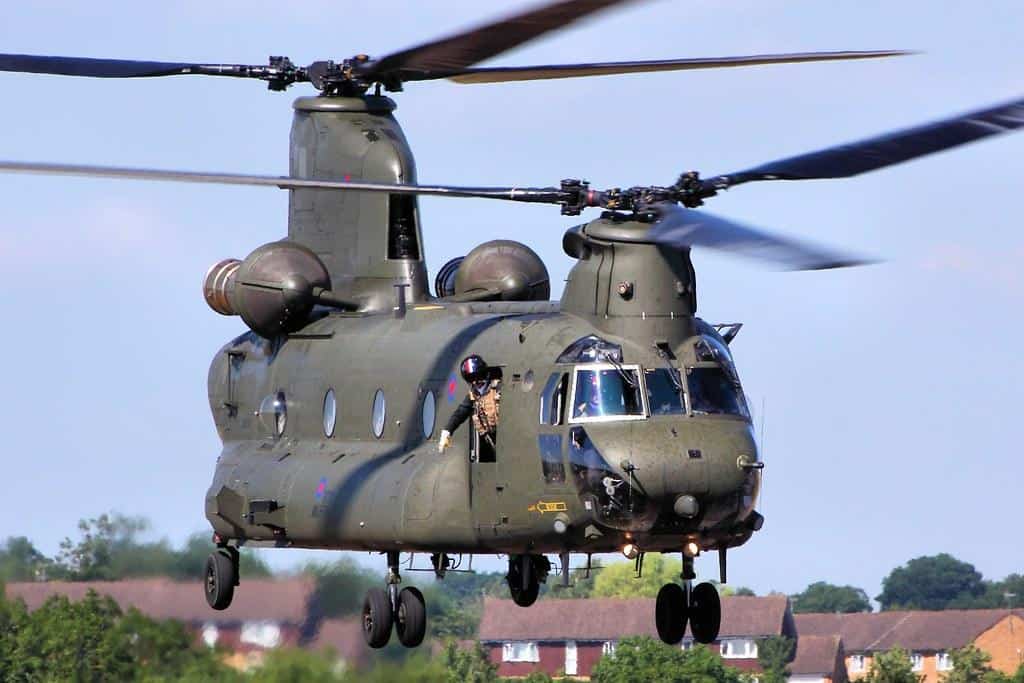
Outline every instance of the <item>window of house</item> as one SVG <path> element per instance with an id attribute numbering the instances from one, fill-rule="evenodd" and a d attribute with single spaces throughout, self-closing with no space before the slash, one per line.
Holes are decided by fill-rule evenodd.
<path id="1" fill-rule="evenodd" d="M 940 671 L 948 671 L 953 669 L 953 662 L 949 652 L 939 652 L 936 656 L 936 669 Z"/>
<path id="2" fill-rule="evenodd" d="M 502 658 L 504 662 L 539 662 L 539 653 L 537 643 L 528 641 L 521 641 L 517 642 L 507 642 L 503 644 L 503 649 Z"/>
<path id="3" fill-rule="evenodd" d="M 578 672 L 578 660 L 577 645 L 575 641 L 567 641 L 565 644 L 565 662 L 564 671 L 567 676 L 576 676 Z"/>
<path id="4" fill-rule="evenodd" d="M 255 645 L 262 648 L 269 649 L 277 647 L 280 643 L 281 639 L 281 630 L 279 625 L 272 621 L 261 620 L 259 621 L 243 622 L 240 637 L 240 642 Z"/>
<path id="5" fill-rule="evenodd" d="M 694 645 L 694 639 L 686 637 L 688 638 L 684 638 L 681 642 L 681 649 L 685 651 L 693 649 Z"/>
<path id="6" fill-rule="evenodd" d="M 606 655 L 611 657 L 615 656 L 616 645 L 616 641 L 605 641 L 602 645 L 602 655 Z"/>
<path id="7" fill-rule="evenodd" d="M 923 669 L 924 658 L 922 653 L 910 653 L 910 657 L 913 671 L 919 671 Z"/>
<path id="8" fill-rule="evenodd" d="M 856 654 L 849 657 L 848 669 L 852 672 L 861 672 L 865 670 L 865 656 L 861 654 Z"/>
<path id="9" fill-rule="evenodd" d="M 724 658 L 745 659 L 756 659 L 758 655 L 757 645 L 755 639 L 728 639 L 721 642 L 721 655 Z"/>

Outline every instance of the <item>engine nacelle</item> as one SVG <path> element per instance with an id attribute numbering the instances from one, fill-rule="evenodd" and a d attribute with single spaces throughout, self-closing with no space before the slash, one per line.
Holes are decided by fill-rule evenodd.
<path id="1" fill-rule="evenodd" d="M 441 268 L 435 281 L 435 289 L 439 297 L 451 297 L 462 300 L 547 301 L 550 295 L 550 283 L 548 271 L 539 256 L 525 244 L 509 240 L 497 240 L 480 244 L 466 255 L 448 262 Z"/>
<path id="2" fill-rule="evenodd" d="M 331 284 L 327 269 L 314 252 L 304 246 L 288 241 L 277 241 L 258 247 L 243 261 L 227 259 L 216 264 L 209 269 L 204 280 L 204 297 L 213 310 L 223 315 L 239 315 L 250 329 L 263 337 L 272 338 L 282 334 L 296 331 L 305 325 L 320 292 L 329 292 Z"/>

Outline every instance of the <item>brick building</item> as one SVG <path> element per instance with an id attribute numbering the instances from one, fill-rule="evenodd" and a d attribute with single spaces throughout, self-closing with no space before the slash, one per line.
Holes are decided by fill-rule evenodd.
<path id="1" fill-rule="evenodd" d="M 950 652 L 972 643 L 992 657 L 991 666 L 1005 673 L 1014 673 L 1024 660 L 1024 610 L 989 609 L 983 610 L 908 611 L 889 611 L 877 613 L 835 614 L 795 614 L 796 629 L 801 640 L 809 636 L 837 636 L 841 638 L 846 657 L 846 667 L 851 681 L 863 677 L 869 671 L 874 655 L 899 646 L 909 652 L 916 672 L 924 677 L 925 683 L 939 683 L 942 675 L 952 668 Z"/>
<path id="2" fill-rule="evenodd" d="M 102 596 L 110 596 L 124 611 L 132 607 L 153 619 L 181 621 L 202 642 L 209 646 L 219 645 L 231 652 L 228 662 L 240 669 L 261 662 L 265 651 L 279 647 L 302 647 L 321 650 L 329 649 L 348 665 L 361 665 L 368 657 L 358 620 L 321 620 L 314 605 L 314 581 L 308 578 L 280 579 L 247 579 L 244 591 L 237 592 L 230 607 L 222 611 L 212 610 L 207 604 L 200 585 L 196 581 L 180 582 L 162 578 L 153 578 L 107 582 L 41 582 L 9 583 L 4 587 L 7 599 L 22 599 L 29 610 L 36 610 L 52 595 L 63 595 L 73 601 L 80 601 L 91 589 Z"/>
<path id="3" fill-rule="evenodd" d="M 603 654 L 613 652 L 618 641 L 627 636 L 646 635 L 656 639 L 653 599 L 542 600 L 529 608 L 518 607 L 512 601 L 488 598 L 485 603 L 478 637 L 502 676 L 524 676 L 533 671 L 587 677 Z M 709 647 L 721 655 L 727 665 L 745 671 L 760 671 L 757 659 L 757 641 L 768 636 L 797 636 L 786 596 L 723 598 L 722 624 L 718 640 Z M 804 682 L 845 682 L 842 645 L 838 637 L 819 637 L 797 642 L 797 652 L 790 668 L 794 680 Z M 679 647 L 692 647 L 694 641 L 688 635 Z"/>

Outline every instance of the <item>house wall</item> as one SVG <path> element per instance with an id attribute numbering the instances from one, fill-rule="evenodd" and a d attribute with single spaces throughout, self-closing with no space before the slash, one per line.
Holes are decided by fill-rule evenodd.
<path id="1" fill-rule="evenodd" d="M 914 672 L 916 675 L 923 676 L 922 683 L 939 683 L 944 675 L 948 673 L 948 670 L 940 671 L 937 670 L 937 661 L 938 653 L 931 651 L 913 651 L 923 656 L 922 668 Z M 851 664 L 850 657 L 847 657 L 845 664 L 847 669 L 847 674 L 850 681 L 856 681 L 865 677 L 870 670 L 873 663 L 873 657 L 871 653 L 865 653 L 864 658 L 864 667 L 862 671 L 855 672 L 850 669 Z"/>
<path id="2" fill-rule="evenodd" d="M 1024 620 L 1016 615 L 1008 615 L 975 639 L 974 644 L 992 657 L 990 665 L 995 669 L 1008 674 L 1014 673 L 1024 660 Z"/>

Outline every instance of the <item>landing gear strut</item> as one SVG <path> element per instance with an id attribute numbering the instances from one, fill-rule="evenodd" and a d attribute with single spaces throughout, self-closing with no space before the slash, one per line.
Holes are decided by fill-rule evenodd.
<path id="1" fill-rule="evenodd" d="M 239 553 L 236 547 L 226 546 L 218 548 L 207 557 L 204 572 L 204 593 L 209 606 L 216 610 L 224 610 L 231 604 L 235 588 L 239 583 Z"/>
<path id="2" fill-rule="evenodd" d="M 704 582 L 692 587 L 692 582 L 695 577 L 693 569 L 693 558 L 684 556 L 683 561 L 683 573 L 684 587 L 674 583 L 664 585 L 657 596 L 655 615 L 656 627 L 660 638 L 667 644 L 678 644 L 683 638 L 688 620 L 694 638 L 697 642 L 705 644 L 713 642 L 718 636 L 721 618 L 721 609 L 718 591 L 712 584 Z"/>
<path id="3" fill-rule="evenodd" d="M 542 555 L 510 555 L 509 560 L 509 567 L 506 579 L 509 586 L 512 599 L 519 607 L 530 607 L 538 598 L 540 582 L 545 582 L 551 567 L 548 559 Z"/>
<path id="4" fill-rule="evenodd" d="M 372 588 L 367 591 L 362 610 L 362 622 L 364 637 L 368 645 L 373 648 L 382 648 L 389 642 L 393 626 L 400 641 L 405 647 L 415 647 L 422 643 L 426 628 L 426 615 L 424 598 L 421 592 L 413 586 L 398 590 L 401 579 L 398 568 L 399 562 L 399 552 L 387 552 L 388 574 L 386 588 Z"/>

